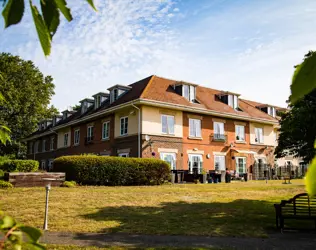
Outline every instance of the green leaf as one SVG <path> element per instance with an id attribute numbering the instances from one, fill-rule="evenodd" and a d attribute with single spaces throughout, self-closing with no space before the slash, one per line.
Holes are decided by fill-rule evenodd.
<path id="1" fill-rule="evenodd" d="M 50 54 L 51 46 L 51 37 L 49 32 L 47 26 L 46 26 L 42 16 L 39 13 L 36 7 L 37 6 L 32 5 L 32 1 L 30 0 L 30 4 L 32 12 L 33 19 L 35 24 L 38 36 L 43 50 L 45 55 L 46 56 Z"/>
<path id="2" fill-rule="evenodd" d="M 29 237 L 32 242 L 37 242 L 41 236 L 42 234 L 42 233 L 39 229 L 28 226 L 22 226 L 18 228 L 23 232 Z"/>
<path id="3" fill-rule="evenodd" d="M 2 12 L 2 14 L 4 18 L 5 24 L 5 28 L 10 27 L 8 26 L 16 24 L 20 22 L 23 16 L 24 12 L 24 8 L 25 8 L 24 4 L 24 0 L 9 0 L 6 5 Z"/>
<path id="4" fill-rule="evenodd" d="M 51 0 L 41 0 L 40 3 L 43 16 L 46 26 L 48 29 L 52 38 L 54 34 L 55 34 L 60 22 L 59 16 L 59 12 L 56 4 L 55 1 Z"/>
<path id="5" fill-rule="evenodd" d="M 13 247 L 14 250 L 21 250 L 22 248 L 23 247 L 19 244 L 14 244 Z"/>
<path id="6" fill-rule="evenodd" d="M 307 191 L 310 196 L 312 196 L 316 195 L 316 161 L 316 157 L 315 157 L 309 166 L 308 169 L 305 180 L 306 188 Z"/>
<path id="7" fill-rule="evenodd" d="M 37 243 L 27 243 L 25 244 L 24 244 L 26 248 L 26 249 L 31 250 L 46 250 L 46 247 L 44 245 Z"/>
<path id="8" fill-rule="evenodd" d="M 304 60 L 304 62 L 297 67 L 294 73 L 291 86 L 291 91 L 292 93 L 290 99 L 291 102 L 294 103 L 301 98 L 310 92 L 315 88 L 316 88 L 316 52 L 309 57 Z"/>
<path id="9" fill-rule="evenodd" d="M 6 229 L 14 227 L 16 223 L 14 219 L 12 217 L 8 216 L 4 216 L 2 219 L 2 223 L 0 223 L 0 227 L 3 229 Z"/>
<path id="10" fill-rule="evenodd" d="M 97 11 L 97 10 L 94 4 L 93 0 L 86 0 L 95 11 Z"/>
<path id="11" fill-rule="evenodd" d="M 64 0 L 55 0 L 56 4 L 58 8 L 62 13 L 64 16 L 69 22 L 72 21 L 72 17 L 70 9 L 67 6 L 67 2 Z"/>
<path id="12" fill-rule="evenodd" d="M 0 125 L 0 141 L 2 144 L 6 144 L 7 141 L 11 142 L 11 140 L 10 136 L 11 130 L 7 127 L 3 125 Z"/>

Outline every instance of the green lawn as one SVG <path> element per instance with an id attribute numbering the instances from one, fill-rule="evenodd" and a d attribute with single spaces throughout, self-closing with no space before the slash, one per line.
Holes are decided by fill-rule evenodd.
<path id="1" fill-rule="evenodd" d="M 47 250 L 137 250 L 170 250 L 206 250 L 211 249 L 213 250 L 217 248 L 178 248 L 168 247 L 162 248 L 164 247 L 158 248 L 138 248 L 140 247 L 135 248 L 131 247 L 132 248 L 120 247 L 107 247 L 103 248 L 93 247 L 83 247 L 75 246 L 57 245 L 48 245 L 47 248 Z"/>
<path id="2" fill-rule="evenodd" d="M 271 181 L 267 184 L 263 181 L 256 181 L 240 183 L 220 184 L 198 184 L 172 185 L 141 187 L 98 187 L 52 188 L 50 195 L 49 220 L 49 230 L 64 232 L 119 232 L 149 234 L 163 234 L 231 236 L 265 236 L 267 231 L 275 228 L 275 216 L 273 204 L 289 198 L 304 191 L 303 180 L 296 180 L 290 185 L 285 185 L 280 181 Z M 41 228 L 43 224 L 45 193 L 45 188 L 16 188 L 7 190 L 0 190 L 0 207 L 9 214 L 17 218 L 20 222 Z"/>

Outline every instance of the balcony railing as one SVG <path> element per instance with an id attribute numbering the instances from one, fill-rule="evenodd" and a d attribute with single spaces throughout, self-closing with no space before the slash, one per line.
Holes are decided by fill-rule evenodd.
<path id="1" fill-rule="evenodd" d="M 212 134 L 212 140 L 215 141 L 223 141 L 223 142 L 227 141 L 227 135 L 223 134 Z"/>
<path id="2" fill-rule="evenodd" d="M 85 137 L 85 144 L 91 144 L 93 142 L 94 138 L 95 137 L 91 136 L 89 137 Z"/>

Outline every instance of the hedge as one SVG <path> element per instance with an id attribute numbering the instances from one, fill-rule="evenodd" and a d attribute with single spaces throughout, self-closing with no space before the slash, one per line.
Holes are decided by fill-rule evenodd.
<path id="1" fill-rule="evenodd" d="M 39 166 L 39 162 L 38 161 L 30 160 L 8 160 L 6 161 L 0 162 L 0 170 L 2 170 L 4 172 L 34 172 L 38 171 Z"/>
<path id="2" fill-rule="evenodd" d="M 111 186 L 134 185 L 159 185 L 170 179 L 170 167 L 166 162 L 157 159 L 135 158 L 112 157 L 106 156 L 95 156 L 89 155 L 87 156 L 66 156 L 60 157 L 54 160 L 53 167 L 53 172 L 66 172 L 66 181 L 75 181 L 78 183 L 85 185 L 106 185 Z"/>

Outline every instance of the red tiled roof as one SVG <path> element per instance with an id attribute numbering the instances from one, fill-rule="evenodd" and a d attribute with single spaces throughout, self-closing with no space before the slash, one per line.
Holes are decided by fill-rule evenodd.
<path id="1" fill-rule="evenodd" d="M 168 79 L 156 76 L 152 76 L 152 78 L 147 85 L 141 96 L 142 99 L 154 100 L 168 103 L 173 104 L 178 104 L 187 106 L 191 107 L 195 107 L 204 108 L 208 110 L 224 113 L 243 116 L 251 118 L 257 118 L 264 119 L 272 121 L 277 121 L 277 120 L 249 103 L 250 101 L 239 99 L 239 106 L 242 111 L 237 111 L 231 107 L 219 100 L 216 96 L 222 93 L 222 91 L 200 86 L 196 86 L 196 98 L 201 104 L 195 104 L 190 102 L 185 98 L 176 93 L 174 89 L 171 86 L 179 82 L 177 81 Z"/>

